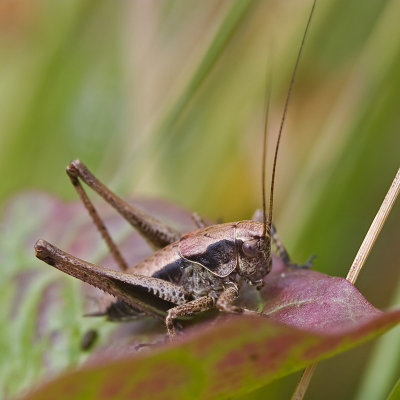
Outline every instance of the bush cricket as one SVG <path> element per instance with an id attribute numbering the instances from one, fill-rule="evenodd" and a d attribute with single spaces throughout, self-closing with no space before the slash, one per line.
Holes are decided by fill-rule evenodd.
<path id="1" fill-rule="evenodd" d="M 290 263 L 288 254 L 277 236 L 272 221 L 274 181 L 279 146 L 293 84 L 299 62 L 316 3 L 314 0 L 293 71 L 285 103 L 277 140 L 273 164 L 268 216 L 267 213 L 265 187 L 266 143 L 268 119 L 268 103 L 266 109 L 262 163 L 262 217 L 257 220 L 250 220 L 206 226 L 203 220 L 195 214 L 193 218 L 198 226 L 197 230 L 182 234 L 124 201 L 112 192 L 96 178 L 80 160 L 74 160 L 67 166 L 67 173 L 80 198 L 108 247 L 119 267 L 119 271 L 98 266 L 74 257 L 43 240 L 38 240 L 35 246 L 36 256 L 48 264 L 66 273 L 92 285 L 116 297 L 116 301 L 108 307 L 106 314 L 110 320 L 119 320 L 142 313 L 164 319 L 170 338 L 176 334 L 175 320 L 214 308 L 226 313 L 257 313 L 234 305 L 244 282 L 261 289 L 265 276 L 271 271 L 271 240 L 277 245 L 279 255 L 287 266 L 296 266 Z M 110 235 L 104 223 L 84 190 L 81 181 L 96 192 L 139 232 L 154 249 L 154 253 L 137 264 L 129 267 Z"/>

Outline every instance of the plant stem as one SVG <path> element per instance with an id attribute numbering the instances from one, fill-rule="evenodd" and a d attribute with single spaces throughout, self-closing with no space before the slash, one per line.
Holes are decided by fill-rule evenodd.
<path id="1" fill-rule="evenodd" d="M 346 278 L 349 281 L 353 284 L 355 283 L 360 272 L 383 226 L 400 191 L 400 168 L 399 168 L 391 185 L 363 241 L 350 269 Z M 309 366 L 305 369 L 293 395 L 291 399 L 294 400 L 302 400 L 306 392 L 317 365 L 317 362 Z"/>
<path id="2" fill-rule="evenodd" d="M 346 278 L 349 281 L 354 284 L 362 267 L 372 248 L 386 220 L 397 197 L 400 191 L 400 168 L 399 168 L 390 188 L 384 199 L 384 200 L 369 229 L 365 237 L 355 258 Z"/>

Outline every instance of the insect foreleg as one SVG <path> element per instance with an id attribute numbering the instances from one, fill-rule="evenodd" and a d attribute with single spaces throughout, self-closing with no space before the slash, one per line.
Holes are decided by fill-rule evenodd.
<path id="1" fill-rule="evenodd" d="M 293 269 L 308 269 L 312 267 L 312 263 L 314 258 L 315 258 L 315 255 L 311 255 L 308 259 L 304 264 L 298 264 L 291 262 L 289 255 L 287 251 L 280 240 L 278 235 L 277 234 L 275 226 L 272 223 L 271 230 L 271 235 L 273 240 L 277 247 L 279 256 L 286 266 Z"/>
<path id="2" fill-rule="evenodd" d="M 233 305 L 233 302 L 237 299 L 239 294 L 238 289 L 236 286 L 232 285 L 225 288 L 218 298 L 216 303 L 216 307 L 221 311 L 229 313 L 238 313 L 242 312 L 242 309 L 238 307 Z"/>
<path id="3" fill-rule="evenodd" d="M 169 336 L 173 337 L 175 334 L 174 320 L 180 317 L 191 315 L 200 312 L 208 310 L 215 305 L 215 301 L 212 297 L 208 296 L 204 296 L 189 302 L 185 304 L 179 305 L 169 310 L 166 319 L 166 324 Z"/>
<path id="4" fill-rule="evenodd" d="M 132 206 L 116 195 L 97 179 L 80 160 L 74 160 L 67 166 L 67 173 L 75 187 L 77 188 L 79 184 L 77 184 L 78 178 L 82 179 L 84 182 L 96 192 L 128 221 L 148 242 L 155 249 L 161 248 L 180 239 L 180 233 L 160 221 Z M 99 227 L 98 223 L 94 220 L 95 224 Z M 87 205 L 84 200 L 85 207 Z"/>
<path id="5" fill-rule="evenodd" d="M 282 243 L 276 231 L 274 224 L 272 224 L 271 229 L 271 233 L 272 239 L 277 247 L 278 253 L 279 256 L 286 266 L 293 269 L 308 269 L 312 267 L 312 262 L 315 256 L 315 255 L 310 256 L 306 262 L 306 263 L 302 264 L 298 264 L 291 262 L 289 255 L 286 249 Z"/>
<path id="6" fill-rule="evenodd" d="M 238 298 L 239 294 L 238 289 L 235 284 L 230 286 L 226 287 L 218 298 L 216 303 L 216 307 L 222 312 L 238 314 L 253 315 L 261 315 L 256 311 L 255 311 L 233 305 L 233 302 Z"/>
<path id="7" fill-rule="evenodd" d="M 289 255 L 286 249 L 280 239 L 277 233 L 276 228 L 274 224 L 272 224 L 271 227 L 271 236 L 273 241 L 277 248 L 279 256 L 286 266 L 288 266 L 291 264 Z"/>

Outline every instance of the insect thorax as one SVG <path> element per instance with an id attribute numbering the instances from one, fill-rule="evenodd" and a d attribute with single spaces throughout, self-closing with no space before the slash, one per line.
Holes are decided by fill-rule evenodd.
<path id="1" fill-rule="evenodd" d="M 203 267 L 194 263 L 190 263 L 190 265 L 185 268 L 183 272 L 181 281 L 180 283 L 183 288 L 195 298 L 199 298 L 203 296 L 209 296 L 217 299 L 219 295 L 222 291 L 224 287 L 223 281 L 221 278 L 214 275 L 209 271 Z"/>

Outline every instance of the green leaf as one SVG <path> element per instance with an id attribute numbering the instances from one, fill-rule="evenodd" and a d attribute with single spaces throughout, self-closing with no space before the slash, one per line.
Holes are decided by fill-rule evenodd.
<path id="1" fill-rule="evenodd" d="M 387 400 L 396 400 L 400 399 L 400 379 L 399 379 L 391 392 L 388 397 Z"/>

